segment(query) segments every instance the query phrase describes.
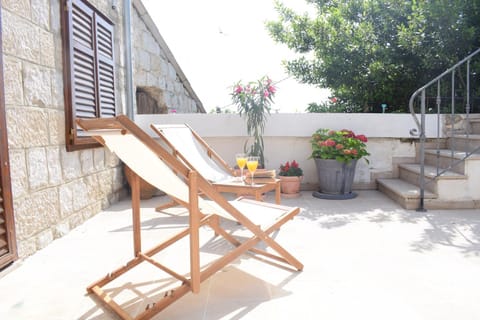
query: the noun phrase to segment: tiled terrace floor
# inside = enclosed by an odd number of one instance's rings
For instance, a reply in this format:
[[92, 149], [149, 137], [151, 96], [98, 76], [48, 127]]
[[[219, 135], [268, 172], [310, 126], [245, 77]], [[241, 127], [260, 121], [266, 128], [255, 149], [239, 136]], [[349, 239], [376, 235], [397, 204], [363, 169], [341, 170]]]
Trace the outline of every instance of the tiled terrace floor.
[[[476, 210], [431, 211], [423, 213], [403, 209], [376, 191], [361, 191], [356, 199], [343, 201], [323, 200], [312, 197], [310, 192], [303, 192], [301, 199], [284, 199], [283, 204], [301, 206], [304, 210], [295, 220], [288, 223], [276, 235], [276, 239], [299, 258], [306, 265], [303, 272], [293, 272], [264, 263], [245, 255], [202, 284], [199, 295], [188, 294], [153, 319], [207, 319], [211, 320], [228, 319], [374, 319], [429, 320], [480, 319], [480, 212]], [[24, 320], [117, 319], [86, 293], [86, 286], [115, 268], [119, 267], [132, 256], [129, 202], [123, 200], [34, 255], [0, 273], [0, 319]], [[162, 237], [180, 223], [184, 222], [182, 218], [155, 213], [153, 209], [162, 198], [143, 201], [142, 225], [145, 246], [153, 239]], [[158, 294], [165, 276], [156, 269], [145, 269], [135, 278], [123, 278], [117, 287], [122, 287], [126, 292]], [[222, 251], [222, 244], [216, 245], [209, 237], [201, 251], [208, 255], [215, 255]], [[176, 257], [185, 250], [177, 250]]]

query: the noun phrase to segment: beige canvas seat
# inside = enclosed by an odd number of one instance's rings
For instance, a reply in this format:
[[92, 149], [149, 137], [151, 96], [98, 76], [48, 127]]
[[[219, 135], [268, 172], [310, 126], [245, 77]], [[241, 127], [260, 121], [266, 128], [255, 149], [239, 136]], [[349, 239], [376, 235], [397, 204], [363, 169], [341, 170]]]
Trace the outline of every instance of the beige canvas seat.
[[[122, 319], [149, 319], [162, 310], [189, 292], [199, 293], [202, 282], [245, 253], [249, 252], [255, 256], [260, 256], [262, 261], [278, 264], [282, 267], [290, 267], [294, 271], [303, 269], [303, 264], [269, 235], [299, 213], [300, 208], [288, 207], [247, 199], [226, 200], [210, 182], [165, 149], [124, 115], [109, 119], [77, 119], [78, 125], [121, 159], [135, 173], [132, 182], [132, 193], [133, 237], [134, 257], [121, 267], [109, 273], [104, 277], [90, 285], [87, 290], [108, 306]], [[142, 249], [140, 206], [140, 178], [162, 190], [188, 210], [188, 226], [147, 250]], [[117, 303], [112, 292], [123, 288], [119, 278], [139, 267], [143, 262], [147, 262], [176, 281], [179, 285], [155, 296], [155, 302], [133, 316], [127, 310], [133, 302]], [[214, 237], [222, 236], [233, 248], [205, 265], [201, 265], [200, 260], [201, 249], [199, 239], [200, 227], [208, 225], [214, 233]], [[189, 237], [189, 249], [183, 249], [189, 253], [189, 272], [177, 271], [173, 268], [162, 263], [162, 251], [185, 238]], [[234, 233], [228, 232], [222, 226], [223, 219], [231, 219], [243, 228], [241, 238], [236, 238]], [[117, 286], [114, 291], [103, 288], [114, 281]], [[261, 242], [271, 249], [261, 249], [256, 245]], [[244, 238], [247, 231], [250, 237]]]
[[[151, 127], [159, 136], [171, 150], [174, 155], [180, 158], [189, 167], [195, 170], [212, 183], [219, 192], [234, 193], [244, 195], [251, 195], [257, 200], [262, 200], [262, 195], [267, 192], [271, 191], [275, 191], [275, 203], [280, 204], [281, 200], [280, 179], [274, 179], [270, 182], [256, 183], [253, 186], [239, 181], [235, 175], [235, 171], [187, 124], [168, 124], [166, 125], [152, 124]], [[159, 210], [165, 208], [159, 206]]]

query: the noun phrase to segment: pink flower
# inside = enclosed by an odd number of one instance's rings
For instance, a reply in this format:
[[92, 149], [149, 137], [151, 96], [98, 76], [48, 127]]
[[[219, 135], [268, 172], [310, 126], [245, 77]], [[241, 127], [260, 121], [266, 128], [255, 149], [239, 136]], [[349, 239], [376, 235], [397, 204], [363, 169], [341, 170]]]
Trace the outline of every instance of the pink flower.
[[265, 98], [268, 98], [270, 94], [271, 93], [267, 90], [264, 90], [263, 95]]
[[331, 103], [336, 103], [338, 101], [336, 97], [331, 97], [333, 98], [330, 98]]
[[334, 140], [328, 139], [325, 141], [326, 146], [332, 147], [336, 145], [336, 142]]
[[293, 168], [297, 168], [300, 166], [298, 164], [294, 159], [291, 164], [291, 165]]
[[234, 93], [235, 92], [237, 94], [242, 93], [244, 90], [242, 86], [238, 85], [235, 89]]
[[268, 86], [268, 91], [271, 93], [275, 93], [276, 91], [276, 87], [272, 86], [274, 85], [269, 85], [271, 86]]
[[344, 148], [343, 144], [337, 144], [336, 147], [337, 150], [343, 149]]

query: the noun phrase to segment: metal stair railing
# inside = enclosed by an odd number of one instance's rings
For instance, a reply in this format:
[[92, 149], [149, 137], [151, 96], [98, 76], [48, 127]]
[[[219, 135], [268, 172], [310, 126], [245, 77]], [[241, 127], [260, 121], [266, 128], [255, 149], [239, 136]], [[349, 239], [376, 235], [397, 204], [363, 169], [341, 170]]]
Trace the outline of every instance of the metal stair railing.
[[[462, 162], [476, 152], [480, 151], [480, 147], [472, 151], [469, 150], [468, 142], [469, 134], [469, 128], [465, 130], [467, 141], [466, 155], [461, 159], [454, 160], [455, 144], [455, 130], [454, 126], [455, 118], [455, 105], [457, 98], [456, 74], [457, 69], [460, 76], [460, 67], [466, 64], [466, 72], [464, 82], [460, 81], [460, 85], [464, 85], [462, 89], [465, 93], [465, 105], [466, 123], [469, 124], [469, 117], [471, 109], [470, 102], [470, 63], [473, 57], [480, 53], [480, 49], [478, 49], [414, 92], [411, 96], [409, 102], [409, 109], [417, 127], [410, 130], [410, 135], [419, 137], [420, 145], [419, 151], [420, 169], [420, 175], [419, 179], [420, 189], [420, 203], [417, 211], [426, 211], [424, 206], [425, 192], [426, 185], [434, 181], [445, 172]], [[428, 182], [425, 181], [425, 146], [426, 140], [425, 129], [425, 125], [427, 97], [426, 93], [428, 89], [433, 89], [436, 84], [436, 97], [435, 101], [437, 112], [437, 133], [436, 142], [437, 140], [436, 155], [437, 159], [436, 164], [436, 175], [430, 178]], [[440, 170], [440, 145], [441, 135], [440, 128], [442, 101], [442, 90], [449, 87], [442, 84], [441, 80], [449, 75], [451, 76], [450, 83], [450, 93], [451, 97], [450, 101], [451, 132], [450, 136], [452, 143], [450, 148], [452, 160], [451, 164], [444, 169]], [[420, 98], [420, 121], [415, 111], [415, 102]]]

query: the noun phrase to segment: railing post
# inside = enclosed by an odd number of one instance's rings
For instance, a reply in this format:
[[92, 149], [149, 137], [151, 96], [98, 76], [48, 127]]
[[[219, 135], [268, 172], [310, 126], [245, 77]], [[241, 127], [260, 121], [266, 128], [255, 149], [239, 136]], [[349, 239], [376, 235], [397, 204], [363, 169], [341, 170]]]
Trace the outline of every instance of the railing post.
[[442, 102], [441, 95], [441, 80], [439, 79], [437, 83], [437, 95], [436, 99], [437, 111], [437, 135], [436, 162], [436, 172], [437, 176], [439, 175], [440, 167], [440, 128], [441, 108], [441, 100]]
[[470, 58], [467, 62], [466, 85], [466, 105], [465, 109], [466, 113], [465, 125], [466, 131], [466, 138], [467, 148], [466, 153], [468, 154], [470, 151], [470, 141], [469, 137], [470, 133], [470, 122], [469, 118], [470, 112], [470, 60], [471, 62]]
[[420, 202], [417, 211], [421, 212], [425, 212], [426, 210], [424, 206], [425, 184], [425, 142], [426, 138], [425, 133], [425, 125], [426, 103], [426, 96], [425, 89], [423, 89], [421, 95], [421, 104], [420, 139], [420, 175], [419, 179], [420, 189]]

